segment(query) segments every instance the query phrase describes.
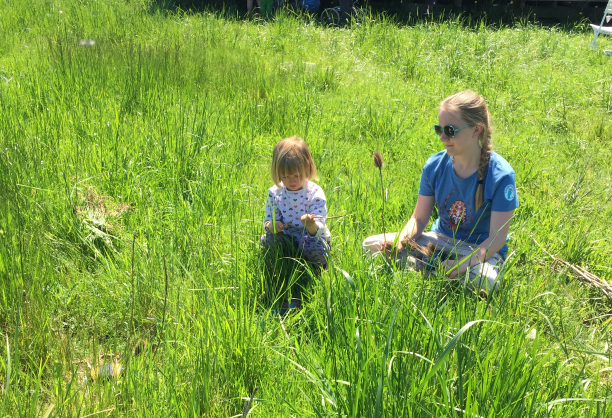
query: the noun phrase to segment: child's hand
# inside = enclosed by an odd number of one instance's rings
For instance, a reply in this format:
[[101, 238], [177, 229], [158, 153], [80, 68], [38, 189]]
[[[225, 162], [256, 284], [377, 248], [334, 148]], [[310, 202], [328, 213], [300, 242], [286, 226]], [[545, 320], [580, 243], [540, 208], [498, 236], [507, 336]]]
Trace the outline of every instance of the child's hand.
[[275, 221], [275, 230], [272, 226], [271, 222], [269, 222], [267, 223], [266, 228], [270, 233], [277, 233], [285, 229], [288, 225], [289, 224], [284, 224], [280, 221], [276, 220], [278, 221]]
[[305, 214], [300, 217], [301, 221], [306, 228], [310, 236], [314, 236], [318, 233], [319, 225], [315, 222], [316, 216], [312, 214]]
[[316, 225], [315, 219], [315, 215], [311, 214], [305, 214], [301, 216], [301, 221], [305, 227], [306, 225], [307, 229], [308, 227], [312, 227]]

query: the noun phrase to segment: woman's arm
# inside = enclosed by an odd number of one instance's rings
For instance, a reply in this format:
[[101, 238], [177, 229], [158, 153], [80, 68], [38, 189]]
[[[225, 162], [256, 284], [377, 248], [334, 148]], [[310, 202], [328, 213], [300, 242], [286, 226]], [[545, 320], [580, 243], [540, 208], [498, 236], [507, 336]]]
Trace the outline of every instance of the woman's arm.
[[435, 196], [430, 196], [418, 195], [417, 203], [411, 218], [401, 232], [399, 237], [398, 252], [404, 249], [404, 244], [409, 237], [415, 240], [419, 238], [428, 224], [435, 204]]
[[[451, 278], [466, 272], [468, 268], [484, 262], [500, 250], [505, 245], [512, 216], [514, 211], [502, 212], [492, 211], [490, 224], [489, 237], [478, 246], [474, 254], [460, 265], [458, 269], [454, 269], [448, 274]], [[457, 263], [454, 259], [447, 262], [447, 269], [451, 268]]]

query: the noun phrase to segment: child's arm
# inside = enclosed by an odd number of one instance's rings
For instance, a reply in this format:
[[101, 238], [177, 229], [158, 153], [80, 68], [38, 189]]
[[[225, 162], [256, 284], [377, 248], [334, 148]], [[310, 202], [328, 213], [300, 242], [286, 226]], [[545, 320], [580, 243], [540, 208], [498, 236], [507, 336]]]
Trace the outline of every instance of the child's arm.
[[311, 236], [325, 236], [326, 230], [326, 220], [327, 214], [326, 201], [326, 197], [322, 189], [317, 186], [317, 190], [315, 191], [310, 199], [309, 213], [302, 216], [301, 219], [306, 228]]
[[272, 190], [268, 190], [268, 196], [266, 202], [266, 216], [264, 222], [264, 228], [266, 232], [275, 233], [279, 232], [286, 228], [288, 224], [283, 224], [282, 220], [281, 211], [277, 206], [277, 201], [274, 197], [274, 194]]
[[317, 222], [315, 215], [311, 214], [305, 214], [301, 216], [301, 220], [304, 225], [305, 225], [308, 232], [311, 236], [315, 236], [321, 227]]

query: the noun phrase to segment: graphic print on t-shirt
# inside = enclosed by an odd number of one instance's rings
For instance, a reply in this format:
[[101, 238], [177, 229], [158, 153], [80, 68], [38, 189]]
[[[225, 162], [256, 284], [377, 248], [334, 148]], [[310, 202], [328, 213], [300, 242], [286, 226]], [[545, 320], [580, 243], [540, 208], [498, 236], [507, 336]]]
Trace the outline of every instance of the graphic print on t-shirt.
[[461, 225], [469, 224], [472, 220], [473, 216], [473, 212], [472, 208], [467, 206], [466, 203], [461, 200], [456, 200], [450, 204], [449, 199], [457, 190], [453, 190], [446, 198], [444, 202], [444, 207], [439, 211], [440, 218], [443, 226], [453, 231], [456, 236], [459, 236], [459, 232], [463, 232], [467, 238], [469, 231], [467, 228], [461, 228]]

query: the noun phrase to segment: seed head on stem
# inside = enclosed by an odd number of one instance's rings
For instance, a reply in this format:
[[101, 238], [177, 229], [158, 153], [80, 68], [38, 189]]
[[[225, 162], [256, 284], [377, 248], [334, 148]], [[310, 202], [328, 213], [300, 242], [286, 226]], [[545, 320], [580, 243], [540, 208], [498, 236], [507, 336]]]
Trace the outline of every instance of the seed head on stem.
[[373, 155], [374, 165], [375, 167], [380, 169], [383, 167], [384, 163], [383, 157], [379, 151], [375, 151]]
[[385, 198], [383, 181], [382, 170], [384, 163], [383, 157], [379, 151], [375, 151], [373, 155], [374, 166], [379, 169], [382, 197], [382, 212], [381, 216], [383, 229], [384, 244], [384, 248], [388, 247], [387, 246], [386, 233], [384, 223], [384, 202]]

